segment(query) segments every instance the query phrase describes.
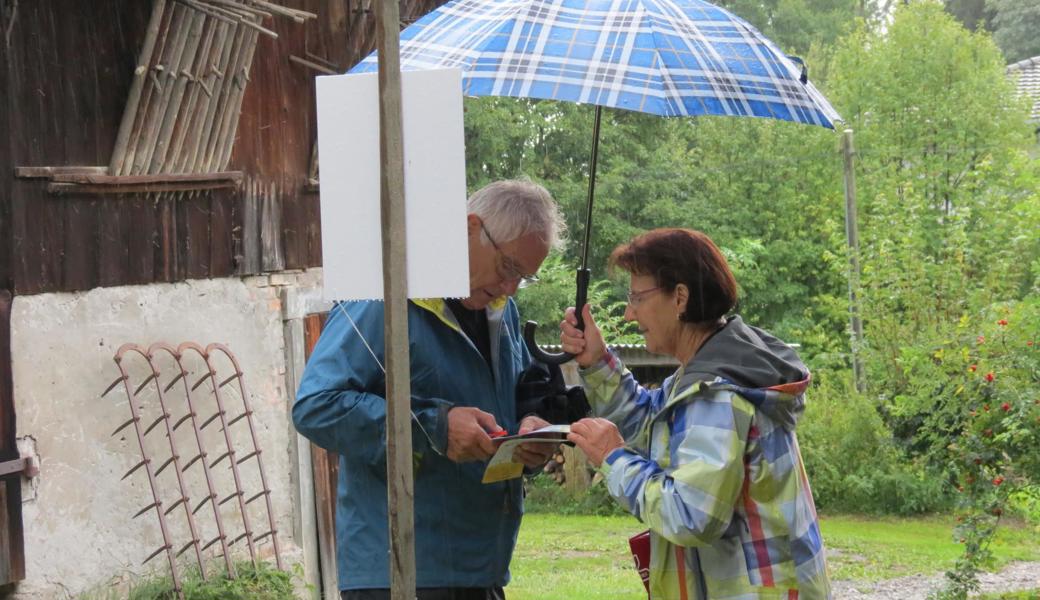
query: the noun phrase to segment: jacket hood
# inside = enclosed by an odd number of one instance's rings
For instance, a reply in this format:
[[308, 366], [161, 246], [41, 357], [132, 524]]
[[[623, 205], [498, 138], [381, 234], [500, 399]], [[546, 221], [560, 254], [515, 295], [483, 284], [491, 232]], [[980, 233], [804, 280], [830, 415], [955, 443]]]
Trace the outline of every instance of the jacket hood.
[[793, 428], [804, 408], [804, 393], [810, 382], [810, 373], [796, 353], [786, 344], [764, 330], [748, 325], [738, 315], [728, 318], [726, 325], [709, 338], [683, 370], [678, 384], [685, 387], [699, 381], [730, 387], [788, 430]]

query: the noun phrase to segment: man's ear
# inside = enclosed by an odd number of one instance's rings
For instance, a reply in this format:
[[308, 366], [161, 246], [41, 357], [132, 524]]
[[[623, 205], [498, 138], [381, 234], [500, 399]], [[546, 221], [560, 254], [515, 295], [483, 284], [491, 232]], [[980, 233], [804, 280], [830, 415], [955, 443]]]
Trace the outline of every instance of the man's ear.
[[467, 235], [471, 238], [479, 234], [481, 227], [482, 221], [480, 217], [471, 213], [467, 215]]

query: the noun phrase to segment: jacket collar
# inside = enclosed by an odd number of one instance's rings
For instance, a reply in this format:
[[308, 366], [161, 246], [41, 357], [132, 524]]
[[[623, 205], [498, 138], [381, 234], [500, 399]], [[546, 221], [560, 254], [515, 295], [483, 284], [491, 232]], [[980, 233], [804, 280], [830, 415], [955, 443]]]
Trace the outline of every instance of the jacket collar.
[[[419, 298], [411, 300], [415, 305], [434, 314], [437, 318], [450, 327], [455, 330], [461, 332], [461, 328], [450, 309], [443, 298]], [[489, 321], [504, 311], [508, 303], [508, 296], [501, 296], [493, 300], [486, 309], [488, 312]]]

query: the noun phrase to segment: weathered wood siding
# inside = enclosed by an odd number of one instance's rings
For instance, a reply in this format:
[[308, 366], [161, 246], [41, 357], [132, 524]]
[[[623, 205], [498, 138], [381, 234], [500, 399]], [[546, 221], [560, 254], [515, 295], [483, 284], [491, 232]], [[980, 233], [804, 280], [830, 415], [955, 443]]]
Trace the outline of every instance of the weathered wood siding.
[[[262, 25], [278, 33], [278, 40], [261, 35], [243, 102], [229, 169], [246, 174], [240, 189], [138, 194], [50, 194], [45, 179], [14, 178], [13, 166], [108, 166], [152, 4], [142, 0], [0, 0], [0, 113], [0, 146], [0, 286], [18, 294], [82, 290], [95, 287], [230, 276], [321, 265], [318, 194], [306, 190], [316, 129], [313, 78], [319, 73], [289, 56], [346, 70], [374, 47], [374, 30], [368, 0], [282, 0], [282, 4], [316, 13], [319, 18], [300, 24], [285, 18], [268, 19]], [[407, 22], [442, 3], [437, 0], [402, 1], [401, 13]]]

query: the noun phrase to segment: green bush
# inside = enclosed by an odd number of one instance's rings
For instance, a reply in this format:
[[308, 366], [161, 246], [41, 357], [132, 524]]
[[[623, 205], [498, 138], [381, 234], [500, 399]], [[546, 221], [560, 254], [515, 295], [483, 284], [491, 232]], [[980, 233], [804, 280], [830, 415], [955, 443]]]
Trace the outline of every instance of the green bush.
[[876, 514], [909, 515], [938, 511], [951, 507], [951, 490], [940, 477], [908, 459], [897, 444], [871, 400], [854, 389], [848, 372], [827, 372], [818, 377], [808, 396], [807, 409], [798, 427], [801, 450], [818, 508], [825, 511]]

